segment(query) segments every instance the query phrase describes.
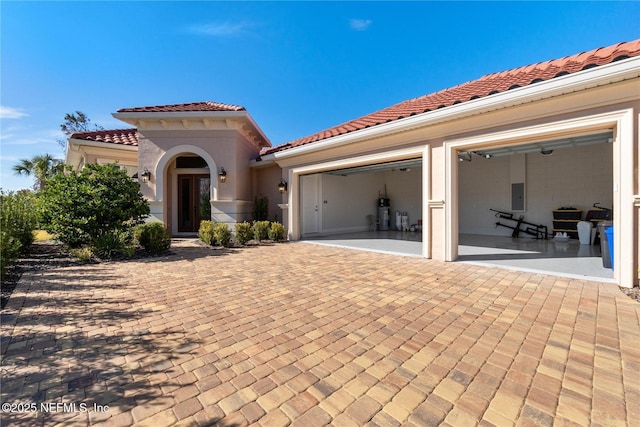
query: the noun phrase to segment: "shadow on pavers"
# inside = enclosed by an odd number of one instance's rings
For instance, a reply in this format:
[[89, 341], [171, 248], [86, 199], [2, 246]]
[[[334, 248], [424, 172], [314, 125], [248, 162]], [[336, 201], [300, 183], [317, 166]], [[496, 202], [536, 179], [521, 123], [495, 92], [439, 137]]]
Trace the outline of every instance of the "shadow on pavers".
[[[1, 402], [12, 404], [37, 404], [37, 411], [1, 413], [0, 425], [47, 425], [61, 423], [89, 423], [90, 414], [81, 412], [58, 411], [50, 412], [40, 410], [40, 405], [58, 402], [79, 405], [107, 405], [115, 413], [127, 411], [142, 405], [162, 405], [166, 398], [162, 390], [181, 386], [170, 374], [175, 359], [183, 358], [200, 343], [188, 337], [181, 328], [157, 327], [150, 331], [142, 319], [151, 315], [153, 310], [140, 307], [140, 302], [126, 297], [127, 279], [109, 275], [110, 284], [105, 281], [107, 272], [94, 265], [89, 275], [53, 267], [39, 274], [24, 276], [22, 280], [39, 280], [37, 284], [20, 283], [28, 290], [13, 296], [3, 314], [3, 336], [1, 374], [2, 379]], [[88, 289], [121, 288], [125, 291], [117, 294], [86, 292]], [[91, 285], [77, 283], [78, 278]]]

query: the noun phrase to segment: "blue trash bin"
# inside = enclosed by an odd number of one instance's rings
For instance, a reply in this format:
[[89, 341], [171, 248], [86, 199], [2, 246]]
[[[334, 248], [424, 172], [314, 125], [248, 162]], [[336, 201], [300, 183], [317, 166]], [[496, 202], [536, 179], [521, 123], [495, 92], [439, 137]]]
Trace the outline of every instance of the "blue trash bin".
[[605, 229], [605, 233], [607, 238], [607, 243], [609, 251], [610, 263], [612, 269], [614, 269], [614, 227], [612, 226]]

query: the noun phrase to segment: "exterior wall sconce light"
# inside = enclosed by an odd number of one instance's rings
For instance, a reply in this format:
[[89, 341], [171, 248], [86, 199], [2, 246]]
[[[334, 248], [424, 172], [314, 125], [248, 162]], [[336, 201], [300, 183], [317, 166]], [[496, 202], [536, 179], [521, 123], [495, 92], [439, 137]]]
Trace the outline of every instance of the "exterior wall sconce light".
[[220, 170], [220, 172], [218, 174], [219, 179], [221, 183], [225, 183], [227, 178], [227, 173], [223, 167]]
[[149, 181], [151, 177], [151, 173], [145, 166], [143, 173], [140, 175], [142, 179], [142, 182], [145, 183], [149, 182]]
[[281, 194], [282, 194], [287, 191], [288, 187], [288, 185], [286, 181], [285, 182], [283, 178], [281, 178], [281, 180], [279, 184], [278, 185], [278, 189], [280, 193]]

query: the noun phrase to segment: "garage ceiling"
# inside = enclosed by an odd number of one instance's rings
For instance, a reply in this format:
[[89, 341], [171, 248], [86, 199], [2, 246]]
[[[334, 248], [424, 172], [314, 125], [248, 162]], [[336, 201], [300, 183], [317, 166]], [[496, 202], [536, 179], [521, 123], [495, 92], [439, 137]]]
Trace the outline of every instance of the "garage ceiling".
[[527, 153], [540, 152], [544, 154], [550, 154], [556, 149], [575, 147], [579, 147], [593, 144], [606, 143], [613, 143], [613, 131], [607, 129], [607, 131], [594, 134], [576, 136], [513, 146], [495, 148], [473, 151], [465, 151], [459, 152], [459, 156], [460, 160], [470, 160], [473, 154], [487, 158]]
[[[579, 147], [588, 145], [613, 142], [613, 130], [606, 131], [593, 134], [576, 136], [513, 146], [502, 147], [473, 151], [462, 151], [458, 153], [461, 160], [470, 160], [475, 155], [487, 158], [537, 152], [549, 152], [546, 154], [551, 154], [554, 150], [564, 148]], [[416, 158], [390, 162], [373, 164], [341, 169], [325, 172], [330, 175], [345, 176], [356, 174], [386, 171], [405, 171], [413, 168], [422, 166], [422, 158]]]
[[375, 172], [386, 171], [393, 171], [397, 170], [402, 171], [407, 171], [413, 167], [422, 167], [422, 161], [421, 157], [416, 159], [412, 159], [390, 162], [374, 164], [342, 169], [326, 172], [328, 174], [342, 176], [346, 176], [355, 174]]

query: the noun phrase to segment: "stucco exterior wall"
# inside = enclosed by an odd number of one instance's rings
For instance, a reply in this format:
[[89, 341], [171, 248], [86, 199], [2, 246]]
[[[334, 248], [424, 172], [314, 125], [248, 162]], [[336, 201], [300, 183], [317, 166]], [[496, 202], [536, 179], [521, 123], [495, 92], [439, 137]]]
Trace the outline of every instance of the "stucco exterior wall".
[[253, 169], [253, 179], [254, 177], [252, 201], [257, 195], [258, 197], [267, 196], [269, 203], [269, 219], [276, 220], [282, 223], [286, 213], [279, 205], [287, 204], [287, 194], [280, 195], [278, 185], [283, 175], [282, 169], [276, 165], [271, 165], [266, 167], [258, 168]]
[[[177, 199], [176, 184], [177, 176], [181, 173], [190, 173], [211, 174], [212, 221], [228, 223], [231, 227], [236, 222], [251, 219], [253, 191], [249, 161], [258, 155], [259, 150], [240, 133], [232, 129], [213, 129], [209, 130], [191, 129], [143, 130], [139, 131], [139, 169], [152, 171], [152, 179], [147, 183], [141, 183], [141, 188], [144, 195], [151, 200], [161, 202], [164, 221], [175, 234], [176, 206]], [[175, 157], [197, 154], [208, 162], [208, 169], [197, 170], [175, 170]], [[225, 183], [219, 181], [218, 174], [221, 168], [225, 169], [227, 178]]]
[[[417, 126], [369, 137], [367, 130], [314, 143], [315, 147], [300, 147], [275, 158], [278, 165], [293, 170], [293, 196], [289, 197], [292, 239], [300, 237], [300, 208], [295, 206], [301, 201], [294, 195], [301, 176], [307, 173], [321, 172], [329, 167], [353, 165], [357, 158], [379, 159], [389, 153], [389, 159], [404, 149], [424, 150], [428, 163], [423, 166], [428, 184], [423, 190], [423, 224], [427, 227], [423, 249], [425, 255], [441, 260], [456, 260], [460, 210], [468, 211], [469, 206], [461, 205], [463, 199], [458, 191], [465, 172], [460, 172], [456, 151], [524, 144], [536, 141], [612, 130], [616, 136], [613, 145], [588, 148], [580, 154], [559, 150], [547, 161], [527, 156], [528, 203], [541, 206], [531, 213], [533, 219], [548, 222], [544, 217], [549, 210], [566, 203], [577, 205], [585, 210], [592, 204], [599, 201], [605, 206], [613, 206], [617, 216], [616, 223], [625, 230], [616, 244], [631, 262], [623, 266], [625, 286], [637, 279], [639, 259], [638, 250], [638, 207], [633, 195], [638, 193], [638, 112], [640, 108], [638, 97], [638, 78], [571, 93], [456, 119], [436, 121], [431, 125]], [[493, 181], [505, 191], [505, 165], [487, 172], [485, 183]], [[542, 197], [555, 180], [566, 181], [553, 199], [542, 202]], [[587, 185], [594, 191], [588, 193], [583, 190]], [[603, 163], [611, 166], [595, 167]], [[595, 168], [596, 173], [586, 172]]]
[[[237, 182], [236, 151], [235, 145], [237, 136], [235, 130], [139, 130], [139, 168], [143, 171], [145, 167], [154, 172], [160, 160], [168, 151], [184, 146], [184, 150], [179, 150], [179, 154], [172, 156], [174, 158], [181, 154], [192, 154], [188, 147], [198, 147], [211, 155], [215, 162], [215, 174], [220, 167], [224, 167], [228, 174], [228, 179], [224, 186], [219, 185], [217, 198], [221, 200], [231, 200], [235, 198]], [[167, 194], [156, 194], [156, 185], [158, 176], [154, 176], [150, 182], [142, 185], [144, 195], [161, 201]], [[166, 169], [161, 172], [166, 173]]]

